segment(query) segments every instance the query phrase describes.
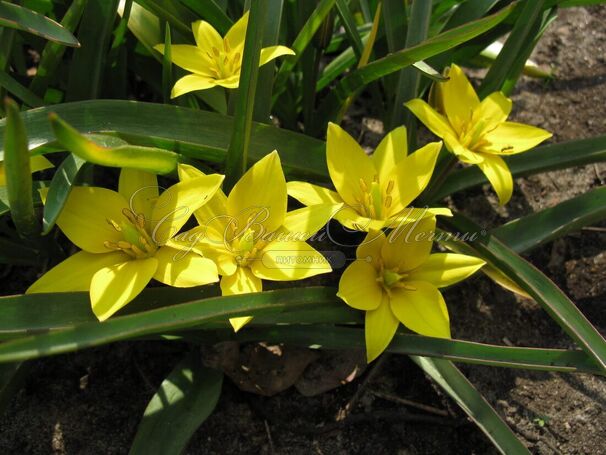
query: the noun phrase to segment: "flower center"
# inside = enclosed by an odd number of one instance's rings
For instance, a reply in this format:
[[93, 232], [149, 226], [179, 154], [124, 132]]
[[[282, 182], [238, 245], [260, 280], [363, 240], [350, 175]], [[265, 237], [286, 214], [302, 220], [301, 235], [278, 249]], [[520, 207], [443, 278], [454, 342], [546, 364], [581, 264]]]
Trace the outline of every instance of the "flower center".
[[107, 218], [107, 221], [114, 229], [122, 234], [123, 239], [117, 242], [109, 241], [104, 241], [104, 246], [110, 250], [115, 251], [121, 251], [129, 255], [134, 259], [142, 259], [150, 257], [154, 255], [158, 247], [147, 231], [145, 218], [143, 214], [137, 214], [126, 208], [121, 211], [125, 219], [121, 220], [120, 224], [113, 220]]
[[386, 269], [382, 263], [380, 266], [379, 276], [375, 279], [383, 288], [388, 294], [395, 288], [405, 289], [413, 291], [417, 289], [416, 288], [407, 283], [408, 273], [402, 273], [397, 269]]
[[381, 187], [378, 181], [378, 176], [375, 175], [370, 185], [370, 187], [361, 177], [359, 180], [360, 195], [357, 199], [360, 207], [360, 211], [362, 215], [372, 219], [382, 219], [387, 211], [391, 207], [392, 201], [391, 193], [393, 192], [394, 184], [393, 180], [389, 181], [384, 193], [382, 195]]
[[235, 256], [237, 264], [243, 267], [247, 266], [255, 257], [259, 249], [260, 242], [256, 241], [256, 234], [254, 230], [249, 228], [242, 235], [235, 238], [231, 243], [231, 248]]
[[242, 54], [238, 52], [233, 53], [227, 38], [223, 38], [223, 49], [212, 46], [212, 52], [207, 52], [211, 62], [210, 70], [217, 79], [224, 79], [234, 75], [238, 75], [240, 72], [242, 61]]

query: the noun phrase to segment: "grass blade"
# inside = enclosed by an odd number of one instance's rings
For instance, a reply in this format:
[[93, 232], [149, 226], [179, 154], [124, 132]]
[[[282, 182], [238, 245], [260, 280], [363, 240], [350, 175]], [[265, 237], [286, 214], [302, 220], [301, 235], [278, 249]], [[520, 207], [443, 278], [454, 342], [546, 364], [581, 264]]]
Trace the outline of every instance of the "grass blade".
[[23, 7], [0, 0], [0, 26], [12, 28], [25, 31], [62, 44], [68, 46], [79, 48], [80, 44], [70, 31], [66, 29], [54, 21], [38, 13]]
[[415, 356], [411, 356], [412, 360], [446, 392], [480, 428], [500, 452], [504, 454], [531, 454], [528, 450], [486, 400], [458, 369], [450, 361]]
[[[574, 304], [552, 281], [532, 265], [513, 251], [492, 234], [485, 236], [478, 236], [477, 240], [465, 244], [474, 251], [475, 255], [483, 259], [490, 265], [498, 270], [535, 300], [566, 333], [589, 355], [593, 357], [601, 368], [606, 372], [606, 341]], [[458, 214], [451, 218], [443, 219], [443, 223], [455, 229], [459, 232], [480, 232], [481, 228], [472, 221]], [[456, 243], [448, 242], [452, 246], [456, 251]]]
[[165, 104], [170, 103], [171, 96], [170, 98], [172, 88], [174, 83], [173, 78], [172, 58], [171, 45], [172, 44], [171, 37], [170, 24], [166, 22], [164, 42], [164, 50], [162, 64], [162, 90], [163, 100]]
[[180, 0], [183, 4], [189, 8], [200, 17], [213, 25], [222, 36], [224, 36], [234, 23], [217, 4], [214, 0]]
[[32, 188], [32, 180], [30, 162], [30, 155], [28, 149], [28, 141], [25, 128], [18, 105], [12, 99], [7, 99], [4, 104], [7, 113], [6, 124], [6, 134], [4, 138], [4, 167], [9, 205], [12, 218], [18, 233], [22, 238], [31, 240], [39, 235], [40, 227], [34, 211]]
[[223, 377], [222, 373], [203, 366], [200, 357], [194, 353], [189, 353], [180, 361], [162, 383], [150, 401], [145, 411], [129, 453], [131, 455], [146, 455], [150, 453], [169, 454], [178, 454], [184, 451], [188, 442], [196, 430], [210, 415], [218, 402], [221, 392]]
[[0, 71], [0, 87], [4, 88], [15, 97], [21, 99], [26, 105], [34, 107], [44, 106], [44, 101], [24, 86], [18, 82], [7, 73], [1, 70]]
[[[242, 65], [234, 115], [234, 126], [229, 147], [227, 151], [225, 165], [225, 187], [228, 192], [246, 171], [248, 167], [248, 155], [252, 125], [255, 97], [259, 72], [260, 53], [262, 48], [265, 19], [268, 11], [268, 0], [259, 0], [251, 3], [244, 47]], [[272, 151], [267, 149], [267, 153]]]

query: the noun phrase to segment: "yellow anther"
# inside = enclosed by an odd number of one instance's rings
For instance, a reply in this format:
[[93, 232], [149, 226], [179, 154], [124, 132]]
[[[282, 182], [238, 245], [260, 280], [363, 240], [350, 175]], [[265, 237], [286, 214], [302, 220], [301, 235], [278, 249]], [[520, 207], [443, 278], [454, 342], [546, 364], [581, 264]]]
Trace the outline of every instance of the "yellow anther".
[[111, 250], [115, 250], [119, 249], [117, 244], [113, 242], [107, 241], [106, 241], [103, 243], [105, 247]]
[[145, 228], [146, 224], [145, 216], [142, 214], [137, 214], [136, 222], [137, 226], [143, 229]]
[[365, 181], [361, 178], [359, 180], [359, 185], [362, 190], [364, 193], [368, 193], [368, 186]]
[[223, 39], [223, 43], [224, 49], [226, 53], [230, 53], [231, 51], [231, 50], [228, 39], [226, 37]]
[[119, 232], [122, 231], [122, 228], [114, 221], [110, 219], [106, 219], [106, 220], [115, 230]]
[[392, 197], [390, 196], [386, 196], [386, 198], [384, 200], [384, 205], [387, 209], [388, 208], [391, 206], [392, 202]]
[[386, 190], [386, 194], [389, 195], [390, 195], [393, 190], [394, 186], [394, 181], [392, 180], [391, 179], [388, 183]]
[[145, 252], [135, 245], [133, 243], [131, 246], [132, 251], [136, 254], [137, 257], [146, 257], [147, 255]]
[[220, 52], [217, 48], [213, 46], [212, 49], [212, 51], [215, 57], [219, 57], [220, 56]]
[[117, 245], [120, 249], [127, 250], [131, 249], [132, 248], [132, 244], [128, 242], [124, 241], [120, 240], [122, 241], [118, 241]]

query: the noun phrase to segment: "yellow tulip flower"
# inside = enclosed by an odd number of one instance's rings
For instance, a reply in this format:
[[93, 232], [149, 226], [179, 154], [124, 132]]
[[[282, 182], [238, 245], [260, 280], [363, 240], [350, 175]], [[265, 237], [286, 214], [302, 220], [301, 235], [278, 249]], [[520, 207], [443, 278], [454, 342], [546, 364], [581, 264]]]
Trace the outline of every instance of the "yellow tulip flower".
[[425, 217], [439, 215], [452, 216], [451, 211], [446, 208], [429, 208], [425, 209], [409, 207], [413, 200], [418, 197], [428, 184], [432, 174], [438, 154], [442, 146], [441, 142], [430, 143], [410, 155], [407, 151], [407, 135], [405, 127], [396, 128], [384, 137], [372, 156], [368, 156], [357, 142], [337, 124], [329, 123], [327, 135], [327, 147], [326, 151], [329, 174], [337, 192], [310, 183], [297, 181], [288, 183], [288, 194], [306, 206], [313, 207], [343, 203], [344, 207], [334, 216], [338, 221], [349, 229], [364, 231], [381, 229], [385, 227], [395, 227]]
[[[278, 153], [274, 151], [253, 165], [235, 185], [227, 197], [220, 189], [212, 199], [195, 213], [199, 226], [174, 238], [169, 244], [174, 247], [196, 252], [215, 261], [222, 276], [220, 285], [223, 295], [262, 292], [262, 280], [279, 281], [289, 281], [305, 279], [319, 274], [331, 272], [332, 268], [324, 256], [305, 241], [324, 226], [333, 213], [340, 209], [340, 204], [325, 207], [319, 210], [308, 208], [287, 212], [287, 200], [286, 183]], [[179, 173], [181, 180], [186, 183], [203, 175], [201, 171], [189, 166], [180, 166]], [[229, 320], [236, 331], [250, 321], [251, 317], [238, 317]]]
[[[32, 173], [48, 169], [53, 167], [53, 164], [46, 158], [42, 155], [38, 155], [30, 157], [30, 168]], [[0, 160], [0, 186], [6, 186], [6, 178], [5, 174], [4, 163]]]
[[350, 307], [365, 311], [365, 333], [368, 363], [377, 358], [387, 347], [395, 334], [400, 322], [413, 331], [426, 336], [450, 338], [450, 330], [448, 310], [439, 289], [467, 278], [484, 265], [483, 261], [474, 257], [458, 254], [446, 253], [430, 254], [436, 222], [434, 218], [422, 218], [414, 223], [406, 225], [403, 230], [394, 230], [386, 237], [382, 231], [370, 231], [357, 249], [356, 260], [344, 272], [340, 281], [338, 295]]
[[508, 167], [502, 157], [523, 152], [529, 150], [552, 136], [548, 131], [528, 125], [506, 121], [511, 111], [512, 101], [500, 92], [495, 92], [480, 101], [473, 87], [461, 69], [453, 64], [447, 74], [449, 78], [446, 82], [434, 84], [432, 91], [432, 106], [420, 99], [414, 99], [404, 104], [435, 134], [443, 139], [448, 150], [464, 163], [477, 165], [492, 185], [499, 198], [500, 204], [504, 205], [509, 201], [513, 190], [513, 179]]
[[[172, 98], [197, 90], [203, 90], [218, 86], [233, 89], [239, 86], [240, 76], [246, 32], [248, 21], [248, 12], [234, 24], [223, 39], [212, 25], [205, 21], [197, 21], [192, 24], [192, 30], [197, 45], [171, 45], [171, 60], [178, 66], [192, 73], [183, 77], [176, 82], [171, 94]], [[259, 67], [276, 58], [285, 55], [294, 55], [294, 51], [284, 46], [277, 45], [261, 49]], [[158, 44], [153, 48], [164, 54], [164, 44]]]
[[193, 212], [211, 198], [220, 186], [224, 177], [216, 174], [202, 177], [173, 185], [159, 195], [157, 179], [155, 175], [138, 170], [122, 169], [119, 181], [119, 192], [97, 187], [74, 187], [71, 192], [57, 221], [58, 225], [68, 238], [82, 250], [60, 263], [31, 285], [26, 293], [90, 291], [92, 310], [99, 320], [105, 320], [137, 296], [152, 278], [171, 286], [188, 287], [202, 285], [218, 281], [217, 268], [213, 261], [193, 253], [185, 253], [167, 246], [167, 242], [181, 229]]

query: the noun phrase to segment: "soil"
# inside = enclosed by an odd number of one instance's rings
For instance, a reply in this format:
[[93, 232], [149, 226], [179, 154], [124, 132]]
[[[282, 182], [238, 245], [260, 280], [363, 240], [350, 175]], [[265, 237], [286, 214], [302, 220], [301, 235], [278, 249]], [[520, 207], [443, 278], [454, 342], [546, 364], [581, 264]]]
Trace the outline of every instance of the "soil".
[[[335, 417], [365, 380], [359, 380], [309, 399], [291, 388], [270, 398], [242, 391], [226, 380], [217, 410], [194, 435], [186, 453], [310, 453], [491, 454], [497, 451], [451, 400], [443, 395], [407, 357], [390, 356], [359, 397], [350, 419], [335, 424]], [[188, 347], [177, 343], [130, 342], [32, 362], [30, 375], [0, 421], [0, 452], [42, 454], [127, 453], [143, 411], [156, 388]], [[548, 82], [523, 78], [516, 89], [514, 119], [552, 130], [555, 142], [606, 134], [606, 7], [563, 9], [534, 52], [533, 59], [545, 67], [553, 67], [557, 78]], [[595, 376], [549, 373], [460, 365], [463, 371], [535, 454], [606, 454], [606, 380]], [[454, 337], [488, 343], [567, 348], [574, 347], [567, 337], [536, 303], [514, 297], [482, 276], [446, 292]], [[602, 334], [606, 334], [606, 238], [603, 224], [572, 234], [534, 251], [527, 257], [565, 291]], [[598, 164], [518, 179], [512, 201], [505, 209], [497, 207], [495, 195], [488, 186], [453, 196], [451, 204], [489, 227], [563, 201], [604, 183], [606, 165]], [[36, 275], [31, 269], [14, 268], [2, 279], [2, 293], [22, 292], [18, 284]], [[366, 118], [361, 136], [368, 145], [374, 146], [382, 134], [377, 122]], [[404, 407], [392, 397], [405, 398], [446, 412], [446, 418]], [[432, 419], [408, 420], [406, 410]]]

